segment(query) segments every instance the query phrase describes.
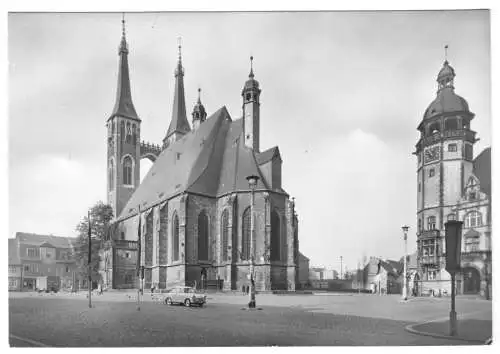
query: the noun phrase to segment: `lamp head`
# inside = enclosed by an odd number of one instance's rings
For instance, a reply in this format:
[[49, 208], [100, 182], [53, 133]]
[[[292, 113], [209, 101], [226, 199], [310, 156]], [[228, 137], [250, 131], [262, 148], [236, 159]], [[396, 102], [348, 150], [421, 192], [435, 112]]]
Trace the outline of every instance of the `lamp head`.
[[249, 184], [249, 186], [252, 190], [253, 189], [257, 186], [258, 179], [259, 181], [259, 176], [253, 175], [249, 175], [251, 176], [247, 176], [246, 178]]

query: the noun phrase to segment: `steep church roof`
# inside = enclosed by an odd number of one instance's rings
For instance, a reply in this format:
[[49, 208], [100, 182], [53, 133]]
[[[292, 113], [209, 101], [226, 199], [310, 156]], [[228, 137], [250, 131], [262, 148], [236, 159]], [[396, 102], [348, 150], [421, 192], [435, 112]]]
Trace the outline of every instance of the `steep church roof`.
[[189, 192], [211, 197], [215, 197], [237, 191], [248, 191], [249, 187], [246, 178], [249, 174], [261, 177], [256, 189], [268, 189], [257, 163], [253, 150], [245, 146], [242, 135], [243, 129], [243, 119], [232, 121], [226, 108], [222, 107], [208, 118], [197, 130], [191, 131], [181, 138], [168, 146], [158, 157], [154, 164], [121, 213], [118, 219], [123, 219], [136, 214], [139, 206], [144, 210], [183, 192]]
[[479, 179], [480, 184], [480, 188], [482, 192], [487, 194], [490, 199], [491, 197], [491, 147], [487, 147], [473, 160], [473, 172], [475, 176]]

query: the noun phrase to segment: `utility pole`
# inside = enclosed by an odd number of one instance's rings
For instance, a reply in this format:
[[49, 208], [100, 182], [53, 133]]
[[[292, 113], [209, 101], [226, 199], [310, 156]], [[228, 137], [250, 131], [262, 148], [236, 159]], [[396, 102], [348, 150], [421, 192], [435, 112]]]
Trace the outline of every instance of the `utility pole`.
[[342, 275], [343, 271], [342, 266], [343, 257], [341, 255], [340, 258], [340, 266], [341, 264], [340, 271], [340, 280], [342, 280]]
[[92, 252], [91, 245], [91, 225], [90, 220], [91, 222], [90, 215], [90, 209], [88, 212], [88, 290], [89, 308], [92, 308], [91, 299], [92, 278], [91, 275], [91, 250]]
[[251, 309], [256, 307], [255, 291], [254, 268], [254, 256], [255, 251], [254, 246], [255, 219], [254, 212], [254, 198], [255, 190], [259, 177], [253, 175], [246, 177], [246, 178], [249, 184], [251, 191], [251, 210], [250, 208], [251, 216], [250, 245], [250, 287], [249, 292], [250, 298], [248, 306]]

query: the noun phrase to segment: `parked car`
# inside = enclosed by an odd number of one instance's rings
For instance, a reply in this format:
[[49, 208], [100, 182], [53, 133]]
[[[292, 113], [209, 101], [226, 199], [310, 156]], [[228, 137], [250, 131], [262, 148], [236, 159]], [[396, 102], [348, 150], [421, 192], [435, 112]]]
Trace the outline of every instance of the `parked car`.
[[197, 305], [201, 307], [206, 303], [206, 296], [203, 294], [197, 293], [195, 289], [191, 287], [180, 286], [171, 289], [164, 293], [164, 304], [171, 305], [175, 303], [184, 305], [188, 307], [192, 305]]

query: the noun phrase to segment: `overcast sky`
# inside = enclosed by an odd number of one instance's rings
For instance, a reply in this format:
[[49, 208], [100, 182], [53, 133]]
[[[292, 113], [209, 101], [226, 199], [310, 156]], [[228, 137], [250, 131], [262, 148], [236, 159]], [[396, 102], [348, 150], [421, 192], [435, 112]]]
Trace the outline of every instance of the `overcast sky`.
[[[455, 92], [465, 98], [476, 115], [472, 125], [481, 140], [475, 145], [475, 155], [490, 144], [490, 52], [489, 15], [487, 11], [440, 11], [434, 12], [225, 13], [126, 13], [131, 83], [134, 105], [142, 121], [142, 139], [160, 144], [170, 122], [178, 35], [182, 36], [187, 109], [190, 113], [200, 85], [202, 89], [202, 100], [209, 115], [225, 104], [234, 120], [241, 117], [241, 90], [249, 71], [249, 56], [253, 54], [255, 78], [261, 83], [261, 150], [278, 145], [283, 159], [283, 187], [296, 199], [300, 225], [300, 250], [315, 264], [339, 268], [340, 255], [349, 268], [354, 268], [363, 255], [400, 258], [403, 251], [401, 225], [410, 225], [409, 250], [416, 249], [416, 159], [412, 154], [418, 136], [416, 128], [427, 106], [435, 97], [437, 87], [436, 78], [444, 60], [444, 45], [449, 44], [448, 59], [456, 71]], [[114, 105], [118, 65], [117, 50], [121, 34], [121, 14], [90, 14], [10, 14], [8, 19], [9, 101], [9, 238], [18, 231], [75, 236], [75, 227], [90, 205], [106, 198], [106, 120]], [[141, 163], [142, 175], [151, 164]]]

